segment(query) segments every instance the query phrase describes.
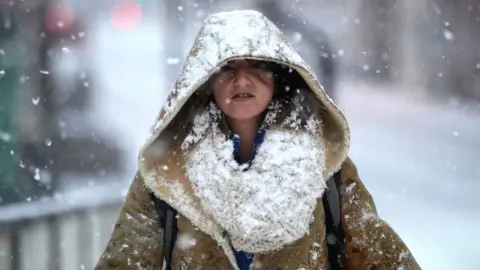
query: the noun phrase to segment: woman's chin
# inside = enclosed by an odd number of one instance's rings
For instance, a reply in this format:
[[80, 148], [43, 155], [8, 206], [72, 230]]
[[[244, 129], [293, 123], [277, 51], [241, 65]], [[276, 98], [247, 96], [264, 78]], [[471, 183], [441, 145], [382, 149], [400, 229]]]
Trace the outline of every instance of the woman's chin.
[[236, 108], [230, 112], [227, 116], [232, 119], [239, 120], [246, 120], [251, 119], [257, 117], [262, 114], [263, 110], [255, 109], [257, 108], [252, 108], [252, 106], [236, 106]]

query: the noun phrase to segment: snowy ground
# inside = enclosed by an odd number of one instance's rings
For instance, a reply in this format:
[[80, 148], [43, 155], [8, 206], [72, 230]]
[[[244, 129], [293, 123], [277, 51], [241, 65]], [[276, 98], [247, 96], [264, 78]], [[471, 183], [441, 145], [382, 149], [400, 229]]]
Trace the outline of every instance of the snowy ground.
[[[423, 269], [476, 269], [479, 249], [476, 243], [480, 242], [480, 197], [476, 194], [480, 188], [480, 166], [476, 165], [480, 157], [480, 115], [468, 114], [460, 110], [443, 108], [406, 98], [402, 95], [381, 94], [382, 90], [390, 92], [389, 86], [381, 88], [361, 84], [343, 83], [340, 99], [351, 125], [352, 135], [351, 156], [357, 165], [361, 176], [374, 196], [381, 216], [390, 223], [411, 248]], [[159, 52], [159, 40], [151, 39], [145, 43], [145, 37], [161, 30], [155, 27], [145, 26], [128, 35], [113, 32], [107, 28], [97, 27], [98, 43], [93, 47], [101, 85], [96, 97], [98, 101], [92, 113], [99, 125], [107, 131], [116, 133], [116, 137], [125, 146], [132, 175], [135, 169], [138, 150], [158, 110], [165, 98], [165, 89], [162, 85], [162, 69], [165, 57]]]
[[470, 114], [459, 110], [420, 103], [400, 95], [379, 94], [390, 89], [356, 84], [345, 84], [341, 99], [341, 104], [350, 122], [352, 133], [352, 142], [351, 155], [359, 170], [360, 175], [373, 195], [381, 216], [390, 223], [407, 243], [424, 269], [477, 269], [480, 250], [477, 244], [480, 239], [480, 197], [477, 192], [480, 188], [480, 167], [478, 163], [480, 156], [480, 114]]

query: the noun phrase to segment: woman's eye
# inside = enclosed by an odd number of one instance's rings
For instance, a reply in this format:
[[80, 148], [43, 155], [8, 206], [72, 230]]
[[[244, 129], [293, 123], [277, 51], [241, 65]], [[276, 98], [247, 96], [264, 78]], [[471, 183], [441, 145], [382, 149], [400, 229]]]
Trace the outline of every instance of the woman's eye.
[[254, 64], [253, 67], [259, 69], [267, 69], [267, 65], [266, 64], [261, 62], [258, 62]]
[[227, 76], [231, 76], [233, 73], [233, 69], [229, 66], [228, 65], [221, 67], [217, 72], [218, 76], [224, 77]]
[[221, 71], [229, 71], [233, 70], [232, 67], [231, 67], [228, 65], [224, 66], [221, 68]]

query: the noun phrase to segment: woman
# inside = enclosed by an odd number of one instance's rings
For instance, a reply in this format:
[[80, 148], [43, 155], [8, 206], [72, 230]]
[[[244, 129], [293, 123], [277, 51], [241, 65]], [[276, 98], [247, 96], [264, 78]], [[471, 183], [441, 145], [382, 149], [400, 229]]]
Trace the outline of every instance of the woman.
[[163, 227], [155, 210], [154, 197], [161, 199], [178, 212], [176, 238], [171, 264], [172, 269], [329, 269], [326, 241], [326, 216], [321, 198], [325, 191], [330, 177], [340, 170], [342, 226], [345, 236], [345, 269], [419, 269], [408, 248], [388, 225], [378, 217], [372, 198], [360, 180], [354, 165], [347, 155], [349, 144], [349, 129], [345, 118], [324, 92], [306, 64], [294, 51], [277, 28], [260, 13], [253, 11], [235, 11], [215, 14], [207, 19], [190, 52], [183, 69], [139, 157], [139, 172], [133, 182], [106, 249], [95, 269], [161, 269], [166, 266], [164, 259]]

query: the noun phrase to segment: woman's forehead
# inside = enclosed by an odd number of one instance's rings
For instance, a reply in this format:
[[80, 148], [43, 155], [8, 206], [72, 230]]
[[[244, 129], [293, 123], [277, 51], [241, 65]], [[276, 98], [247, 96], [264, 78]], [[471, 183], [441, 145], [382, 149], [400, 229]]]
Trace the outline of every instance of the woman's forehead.
[[270, 69], [271, 67], [272, 69], [277, 66], [278, 66], [278, 64], [273, 62], [260, 60], [250, 59], [237, 59], [233, 60], [229, 60], [225, 65], [232, 67], [238, 66], [241, 67], [246, 67], [246, 66], [250, 67], [254, 67], [263, 66]]
[[251, 65], [252, 64], [264, 63], [264, 61], [255, 60], [251, 59], [235, 59], [233, 60], [229, 60], [227, 63], [227, 65], [247, 64]]

